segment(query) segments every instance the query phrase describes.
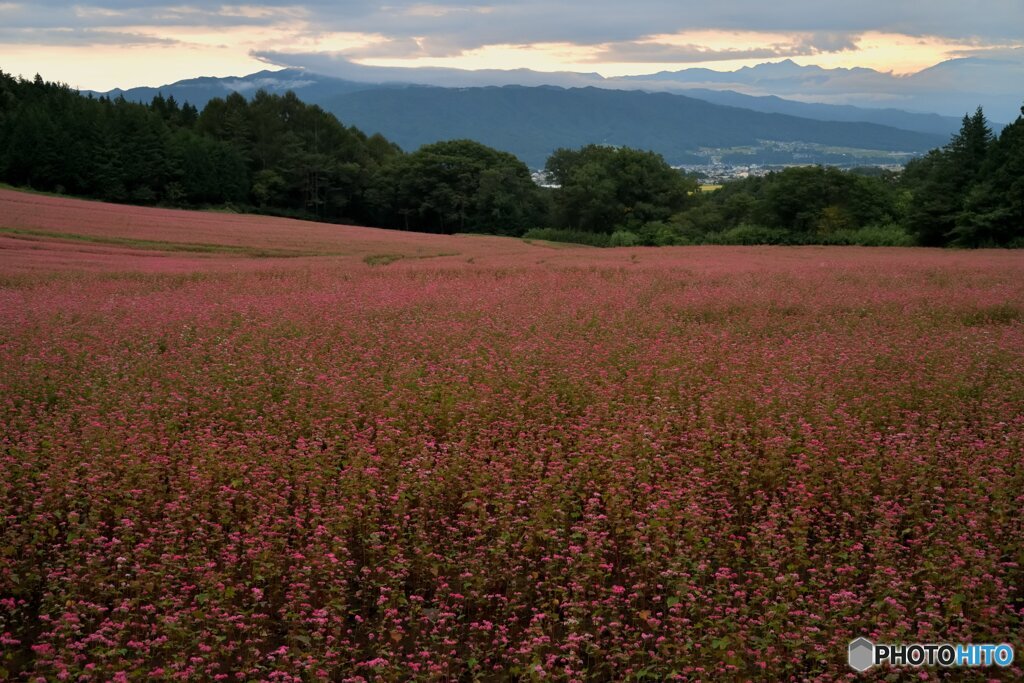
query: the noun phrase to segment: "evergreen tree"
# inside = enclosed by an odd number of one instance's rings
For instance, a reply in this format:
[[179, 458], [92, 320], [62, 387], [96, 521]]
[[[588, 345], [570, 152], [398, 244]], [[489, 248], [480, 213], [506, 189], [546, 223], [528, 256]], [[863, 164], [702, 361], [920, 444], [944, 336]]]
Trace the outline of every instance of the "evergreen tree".
[[999, 246], [1024, 242], [1024, 106], [1020, 117], [1004, 129], [996, 140], [988, 143], [986, 156], [976, 175], [976, 181], [967, 192], [962, 209], [950, 234], [953, 244], [966, 247]]
[[[933, 151], [923, 158], [908, 164], [905, 175], [905, 184], [910, 190], [913, 198], [907, 219], [908, 228], [924, 246], [943, 246], [953, 241], [960, 243], [972, 240], [964, 233], [975, 230], [967, 225], [973, 220], [963, 215], [970, 197], [976, 195], [975, 185], [980, 179], [994, 137], [980, 106], [973, 115], [965, 115], [960, 130], [943, 149]], [[979, 199], [970, 200], [977, 205]]]

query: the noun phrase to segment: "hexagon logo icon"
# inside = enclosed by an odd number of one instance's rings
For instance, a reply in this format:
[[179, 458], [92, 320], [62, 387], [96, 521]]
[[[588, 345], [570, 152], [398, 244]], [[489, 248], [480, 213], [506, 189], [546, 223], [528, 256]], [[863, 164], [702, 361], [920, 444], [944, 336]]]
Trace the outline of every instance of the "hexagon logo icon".
[[874, 646], [872, 642], [863, 637], [860, 637], [850, 643], [848, 647], [848, 660], [850, 667], [859, 672], [867, 671], [874, 663]]

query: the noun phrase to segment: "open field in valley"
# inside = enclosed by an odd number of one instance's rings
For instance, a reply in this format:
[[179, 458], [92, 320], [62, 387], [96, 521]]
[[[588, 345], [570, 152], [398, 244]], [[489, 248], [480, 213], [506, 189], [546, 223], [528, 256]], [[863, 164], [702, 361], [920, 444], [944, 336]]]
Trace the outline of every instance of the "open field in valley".
[[[1024, 607], [1024, 252], [748, 246], [591, 249], [489, 236], [416, 234], [261, 217], [116, 206], [0, 190], [0, 679], [27, 680], [829, 680], [852, 679], [845, 648], [858, 635], [884, 642], [1021, 642]], [[1021, 679], [1020, 661], [1011, 668], [955, 671], [956, 680]], [[939, 669], [899, 671], [909, 679], [939, 680]]]

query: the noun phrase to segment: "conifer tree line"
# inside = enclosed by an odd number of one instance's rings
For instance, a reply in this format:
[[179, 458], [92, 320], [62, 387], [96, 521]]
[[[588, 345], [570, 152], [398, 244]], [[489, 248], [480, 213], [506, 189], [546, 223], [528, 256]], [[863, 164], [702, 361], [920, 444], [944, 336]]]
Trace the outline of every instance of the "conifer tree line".
[[1020, 116], [995, 138], [980, 106], [973, 115], [964, 115], [960, 132], [945, 146], [909, 163], [903, 174], [903, 183], [912, 193], [913, 200], [907, 213], [906, 226], [921, 244], [931, 246], [954, 245], [968, 247], [1007, 245], [1024, 246], [1024, 105]]
[[16, 79], [0, 73], [0, 178], [11, 184], [119, 202], [181, 206], [230, 206], [322, 218], [366, 219], [365, 194], [374, 171], [389, 158], [401, 154], [399, 149], [380, 136], [367, 136], [355, 129], [343, 126], [331, 114], [303, 103], [292, 93], [282, 96], [259, 93], [250, 101], [238, 94], [211, 101], [200, 113], [195, 107], [159, 95], [147, 106], [122, 99], [88, 98], [62, 84]]
[[659, 245], [717, 243], [816, 243], [948, 246], [1024, 246], [1024, 114], [995, 137], [981, 110], [964, 117], [962, 128], [949, 144], [909, 163], [902, 173], [811, 167], [789, 168], [765, 176], [733, 182], [714, 192], [700, 192], [697, 180], [672, 168], [657, 153], [595, 145], [552, 153], [545, 168], [556, 188], [538, 188], [525, 165], [514, 156], [468, 140], [442, 141], [407, 154], [380, 134], [368, 135], [290, 93], [279, 95], [259, 91], [250, 100], [237, 93], [212, 100], [202, 109], [159, 95], [146, 105], [115, 98], [83, 96], [64, 84], [17, 78], [0, 71], [0, 181], [33, 189], [135, 204], [198, 208], [212, 207], [429, 232], [478, 232], [609, 245]]

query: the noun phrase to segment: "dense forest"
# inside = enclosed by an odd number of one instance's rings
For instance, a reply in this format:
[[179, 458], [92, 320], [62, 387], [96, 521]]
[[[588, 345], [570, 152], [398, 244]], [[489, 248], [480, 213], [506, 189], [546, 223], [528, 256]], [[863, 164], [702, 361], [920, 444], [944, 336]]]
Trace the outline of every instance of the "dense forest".
[[809, 167], [788, 169], [762, 177], [728, 184], [719, 191], [706, 195], [697, 207], [673, 217], [673, 226], [682, 240], [754, 243], [819, 243], [974, 247], [995, 246], [1024, 247], [1024, 107], [1020, 118], [994, 137], [981, 109], [963, 118], [961, 129], [947, 145], [909, 163], [900, 174], [867, 169], [843, 172], [833, 168]]
[[[912, 245], [971, 247], [1002, 246], [1024, 247], [1024, 107], [1020, 118], [994, 137], [981, 109], [963, 119], [961, 129], [947, 145], [909, 163], [900, 174], [875, 168], [844, 170], [822, 166], [792, 167], [765, 175], [727, 183], [719, 190], [697, 194], [689, 204], [666, 219], [659, 218], [641, 225], [624, 226], [628, 232], [608, 241], [613, 244], [853, 244], [883, 246], [908, 246]], [[558, 167], [549, 162], [548, 172], [559, 178]]]
[[545, 168], [555, 188], [534, 185], [527, 166], [514, 156], [468, 140], [441, 141], [408, 153], [379, 135], [369, 136], [289, 93], [278, 96], [259, 91], [250, 101], [238, 93], [212, 100], [201, 110], [158, 94], [149, 104], [83, 96], [63, 84], [15, 78], [0, 71], [0, 180], [17, 186], [120, 202], [196, 208], [213, 207], [431, 232], [477, 232], [581, 242], [600, 246], [727, 243], [911, 245], [942, 246], [1024, 246], [1024, 114], [995, 137], [980, 110], [964, 118], [962, 127], [946, 146], [908, 164], [902, 173], [800, 166], [728, 184], [714, 192], [701, 192], [697, 180], [670, 167], [660, 155], [640, 150], [593, 145], [555, 151]]
[[365, 220], [368, 211], [363, 198], [379, 166], [402, 152], [379, 136], [370, 137], [339, 123], [335, 117], [299, 101], [294, 95], [273, 96], [260, 93], [251, 101], [237, 94], [211, 101], [202, 111], [159, 95], [147, 106], [120, 100], [86, 98], [62, 84], [15, 79], [0, 73], [0, 178], [11, 184], [120, 202], [182, 206], [227, 206], [322, 218]]

